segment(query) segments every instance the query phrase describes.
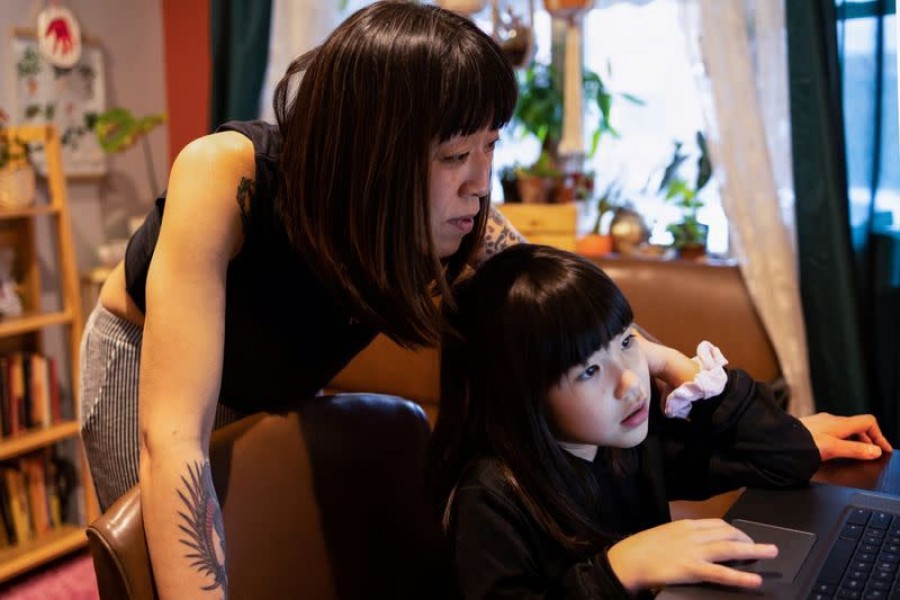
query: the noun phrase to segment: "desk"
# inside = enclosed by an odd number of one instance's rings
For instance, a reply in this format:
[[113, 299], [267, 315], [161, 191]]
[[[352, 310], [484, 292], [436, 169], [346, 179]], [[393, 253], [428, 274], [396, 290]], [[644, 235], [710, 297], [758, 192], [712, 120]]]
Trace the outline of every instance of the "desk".
[[[835, 460], [824, 463], [814, 477], [813, 481], [838, 485], [853, 488], [900, 496], [900, 448], [893, 452], [884, 454], [879, 459], [871, 461]], [[741, 489], [719, 495], [703, 501], [674, 501], [670, 503], [673, 520], [688, 518], [714, 518], [723, 516], [741, 494]]]

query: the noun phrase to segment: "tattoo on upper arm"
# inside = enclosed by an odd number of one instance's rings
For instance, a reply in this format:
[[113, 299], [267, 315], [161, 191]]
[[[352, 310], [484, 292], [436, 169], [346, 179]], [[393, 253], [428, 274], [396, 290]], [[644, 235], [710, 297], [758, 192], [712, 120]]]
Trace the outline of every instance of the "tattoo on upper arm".
[[514, 229], [496, 207], [491, 206], [489, 210], [489, 220], [483, 243], [483, 252], [479, 262], [481, 264], [495, 254], [510, 246], [521, 243], [526, 243], [527, 240], [517, 231]]
[[179, 512], [179, 528], [183, 534], [179, 541], [190, 549], [185, 557], [191, 560], [191, 566], [201, 575], [212, 578], [212, 582], [201, 588], [206, 591], [220, 589], [227, 598], [227, 576], [225, 568], [225, 541], [223, 520], [215, 494], [209, 462], [188, 464], [188, 476], [182, 476], [183, 489], [177, 491], [184, 507]]
[[250, 221], [251, 206], [255, 192], [255, 180], [242, 177], [237, 188], [236, 198], [239, 208], [244, 232], [246, 235]]

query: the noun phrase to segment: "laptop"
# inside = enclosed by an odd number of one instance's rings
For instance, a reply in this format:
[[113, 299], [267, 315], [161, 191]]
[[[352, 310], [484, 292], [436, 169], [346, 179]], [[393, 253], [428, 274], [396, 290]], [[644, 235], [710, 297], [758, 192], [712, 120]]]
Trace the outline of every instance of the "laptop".
[[[900, 589], [900, 450], [895, 450], [882, 466], [879, 485], [886, 493], [813, 482], [808, 487], [784, 490], [747, 489], [724, 516], [725, 520], [747, 533], [757, 542], [778, 544], [780, 554], [774, 559], [733, 564], [734, 568], [760, 573], [764, 579], [762, 589], [746, 590], [706, 584], [669, 586], [656, 597], [663, 600], [766, 598], [795, 600], [845, 597], [865, 599], [893, 598], [889, 588]], [[839, 596], [842, 586], [857, 592]], [[876, 466], [855, 464], [850, 468], [866, 468]]]

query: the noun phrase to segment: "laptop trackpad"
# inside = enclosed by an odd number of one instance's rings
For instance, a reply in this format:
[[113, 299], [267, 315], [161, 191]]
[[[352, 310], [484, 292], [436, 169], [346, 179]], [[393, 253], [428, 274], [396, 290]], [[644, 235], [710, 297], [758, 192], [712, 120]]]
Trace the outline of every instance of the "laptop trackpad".
[[768, 543], [775, 544], [779, 550], [778, 556], [773, 559], [766, 559], [755, 561], [735, 561], [727, 564], [739, 570], [758, 573], [766, 580], [776, 579], [786, 583], [792, 582], [802, 566], [816, 539], [815, 533], [785, 528], [741, 519], [733, 519], [731, 524], [746, 533], [757, 543]]

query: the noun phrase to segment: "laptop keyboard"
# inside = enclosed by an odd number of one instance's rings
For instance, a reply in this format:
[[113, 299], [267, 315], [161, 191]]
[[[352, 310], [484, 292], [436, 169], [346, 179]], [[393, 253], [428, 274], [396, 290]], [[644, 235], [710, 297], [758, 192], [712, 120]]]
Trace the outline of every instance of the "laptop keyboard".
[[897, 577], [900, 564], [900, 515], [881, 511], [858, 508], [852, 508], [846, 517], [839, 537], [834, 543], [809, 596], [809, 600], [844, 599], [877, 600], [900, 600], [900, 582]]

